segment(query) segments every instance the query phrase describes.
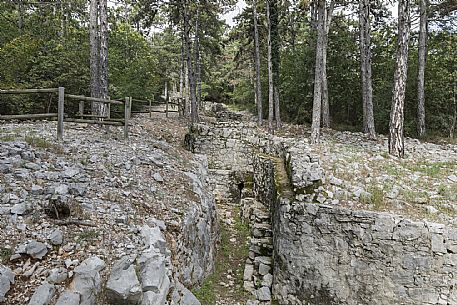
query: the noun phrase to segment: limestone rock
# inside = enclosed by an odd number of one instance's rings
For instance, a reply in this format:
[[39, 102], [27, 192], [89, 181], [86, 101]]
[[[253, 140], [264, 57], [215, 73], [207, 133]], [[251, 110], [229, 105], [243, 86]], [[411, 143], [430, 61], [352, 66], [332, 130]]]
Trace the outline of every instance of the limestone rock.
[[258, 301], [271, 301], [271, 292], [269, 288], [267, 287], [261, 287], [261, 288], [253, 292]]
[[5, 300], [5, 296], [8, 292], [10, 289], [12, 284], [14, 284], [15, 274], [7, 267], [0, 264], [0, 302], [2, 302]]
[[57, 246], [62, 244], [63, 242], [63, 232], [59, 229], [55, 229], [49, 236], [49, 242], [53, 245]]
[[28, 304], [29, 305], [49, 305], [56, 291], [55, 286], [46, 282], [45, 283], [38, 287], [32, 296]]
[[64, 291], [60, 296], [57, 301], [56, 305], [79, 305], [80, 303], [80, 297], [79, 293], [67, 291]]
[[67, 269], [66, 269], [62, 267], [58, 268], [55, 268], [50, 271], [50, 273], [47, 278], [47, 281], [52, 284], [59, 284], [63, 282], [68, 278], [68, 274]]
[[106, 285], [106, 295], [109, 301], [113, 304], [136, 304], [142, 299], [142, 289], [136, 273], [134, 261], [136, 259], [126, 256], [115, 262]]

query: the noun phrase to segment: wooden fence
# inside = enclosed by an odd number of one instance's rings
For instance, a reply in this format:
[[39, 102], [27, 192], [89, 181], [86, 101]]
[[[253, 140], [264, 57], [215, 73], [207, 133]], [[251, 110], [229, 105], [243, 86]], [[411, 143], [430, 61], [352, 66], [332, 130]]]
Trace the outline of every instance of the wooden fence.
[[[0, 115], [0, 120], [23, 120], [32, 119], [57, 118], [57, 138], [59, 141], [63, 140], [64, 130], [64, 122], [86, 123], [90, 124], [107, 125], [124, 126], [124, 138], [128, 140], [129, 121], [131, 114], [132, 97], [126, 97], [124, 101], [113, 100], [100, 98], [96, 98], [77, 95], [65, 94], [65, 87], [60, 87], [58, 88], [34, 89], [22, 89], [0, 90], [0, 94], [23, 94], [46, 93], [58, 93], [58, 109], [57, 113], [30, 114], [16, 115]], [[108, 106], [107, 116], [99, 117], [91, 115], [84, 115], [83, 110], [84, 107], [79, 106], [80, 113], [78, 113], [77, 117], [81, 117], [80, 119], [76, 118], [71, 118], [65, 117], [65, 98], [70, 99], [75, 99], [84, 102], [84, 101], [104, 103]], [[116, 119], [111, 119], [110, 112], [110, 104], [123, 105], [124, 107], [124, 118], [120, 120]], [[84, 119], [84, 117], [90, 117], [93, 119]]]

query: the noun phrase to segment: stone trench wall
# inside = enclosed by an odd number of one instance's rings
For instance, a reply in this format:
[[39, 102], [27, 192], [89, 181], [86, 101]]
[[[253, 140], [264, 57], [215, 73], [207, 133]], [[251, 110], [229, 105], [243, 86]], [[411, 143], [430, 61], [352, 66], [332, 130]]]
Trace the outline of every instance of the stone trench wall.
[[305, 203], [283, 201], [278, 202], [275, 223], [275, 254], [274, 295], [284, 304], [457, 304], [457, 229], [433, 223], [411, 221], [398, 216], [382, 213], [350, 210], [343, 208]]
[[[259, 136], [254, 125], [232, 122], [220, 122], [212, 126], [199, 125], [193, 136], [192, 148], [194, 152], [207, 154], [211, 178], [216, 181], [213, 187], [215, 195], [231, 192], [230, 185], [234, 183], [233, 172], [254, 172], [254, 199], [264, 204], [270, 199], [273, 241], [273, 272], [272, 295], [281, 304], [306, 305], [337, 304], [390, 304], [457, 304], [457, 229], [423, 221], [413, 221], [392, 214], [352, 210], [340, 207], [313, 203], [317, 195], [316, 190], [322, 182], [323, 173], [316, 158], [303, 143], [296, 145], [290, 142], [281, 143], [281, 139]], [[264, 153], [284, 157], [295, 198], [288, 199], [274, 196], [274, 170], [265, 166], [272, 162], [253, 162]], [[257, 273], [254, 256], [254, 278]], [[253, 210], [248, 204], [244, 208]], [[248, 272], [252, 277], [252, 267]], [[253, 289], [251, 284], [246, 288]]]

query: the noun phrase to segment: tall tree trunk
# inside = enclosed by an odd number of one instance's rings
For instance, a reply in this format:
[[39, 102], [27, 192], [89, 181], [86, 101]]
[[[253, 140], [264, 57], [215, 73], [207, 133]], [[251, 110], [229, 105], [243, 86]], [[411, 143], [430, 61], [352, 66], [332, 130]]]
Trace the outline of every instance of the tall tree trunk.
[[185, 108], [186, 110], [186, 100], [185, 98], [186, 94], [184, 91], [185, 85], [184, 81], [186, 73], [185, 74], [185, 69], [184, 48], [184, 42], [183, 35], [181, 35], [182, 40], [181, 41], [181, 54], [180, 61], [181, 59], [180, 76], [180, 85], [179, 89], [181, 100], [180, 98], [179, 105], [179, 115], [185, 117], [186, 115]]
[[259, 37], [257, 19], [257, 1], [255, 0], [253, 2], [253, 8], [254, 28], [254, 32], [255, 54], [255, 67], [256, 89], [255, 87], [256, 94], [257, 116], [258, 126], [262, 125], [263, 116], [262, 97], [261, 85], [260, 70], [261, 69], [260, 62], [260, 54]]
[[273, 132], [274, 109], [274, 87], [273, 74], [272, 55], [272, 51], [271, 30], [270, 7], [270, 0], [266, 0], [267, 24], [268, 22], [268, 72], [269, 94], [269, 107], [268, 122], [268, 126], [269, 132]]
[[[99, 55], [99, 38], [98, 15], [98, 0], [90, 0], [90, 88], [92, 97], [100, 97], [99, 68], [99, 62], [100, 64]], [[92, 103], [92, 112], [95, 113], [97, 112], [95, 103]]]
[[184, 16], [183, 20], [184, 22], [185, 44], [187, 59], [187, 66], [189, 82], [190, 89], [191, 109], [191, 123], [192, 125], [198, 122], [199, 120], [197, 103], [196, 90], [196, 86], [194, 70], [192, 64], [192, 58], [191, 51], [192, 49], [190, 39], [190, 24], [189, 7], [188, 9], [189, 2], [186, 0], [184, 3], [184, 8], [183, 12]]
[[197, 8], [196, 22], [195, 35], [195, 59], [196, 81], [196, 90], [197, 104], [199, 108], [199, 109], [203, 109], [203, 106], [201, 96], [202, 95], [201, 88], [201, 64], [200, 43], [200, 10], [201, 9]]
[[[99, 61], [100, 97], [103, 98], [109, 98], [108, 87], [108, 15], [107, 0], [99, 0], [99, 19], [100, 47], [99, 52], [100, 56]], [[100, 116], [106, 116], [107, 106], [103, 103], [96, 103], [96, 114]]]
[[[324, 10], [324, 38], [322, 46], [322, 71], [321, 69], [322, 77], [321, 75], [322, 83], [322, 123], [323, 127], [330, 128], [330, 115], [328, 93], [327, 68], [327, 61], [328, 39], [329, 31], [332, 19], [334, 6], [335, 4], [334, 0], [331, 0], [330, 4], [328, 9]], [[323, 4], [325, 5], [326, 0]]]
[[316, 49], [315, 72], [314, 88], [313, 107], [312, 119], [311, 134], [311, 143], [315, 144], [319, 143], [320, 137], [321, 112], [322, 98], [322, 80], [323, 58], [323, 48], [325, 36], [325, 0], [318, 0], [317, 7], [318, 5], [317, 22], [317, 38]]
[[364, 133], [368, 134], [370, 138], [375, 138], [376, 136], [374, 121], [373, 100], [372, 77], [371, 56], [371, 39], [370, 16], [370, 0], [359, 0], [359, 27], [360, 41], [361, 65], [362, 94], [363, 110], [363, 127]]
[[455, 135], [455, 131], [457, 126], [457, 102], [456, 95], [457, 91], [456, 87], [456, 83], [454, 83], [453, 88], [453, 115], [451, 119], [449, 131], [449, 136], [452, 140], [453, 139]]
[[418, 83], [417, 85], [418, 91], [418, 133], [419, 137], [423, 137], [426, 133], [425, 118], [425, 73], [427, 53], [428, 24], [427, 0], [420, 0], [420, 27], [419, 36], [418, 59], [418, 75], [417, 79]]
[[389, 153], [400, 158], [404, 158], [404, 105], [406, 86], [408, 63], [408, 46], [410, 34], [410, 0], [400, 0], [398, 6], [398, 37], [396, 61], [396, 66], [394, 78], [394, 85], [389, 128]]
[[280, 81], [280, 46], [279, 25], [279, 21], [278, 0], [270, 0], [270, 23], [271, 31], [272, 61], [273, 83], [274, 105], [274, 112], [275, 116], [276, 128], [281, 128], [280, 105], [279, 85]]

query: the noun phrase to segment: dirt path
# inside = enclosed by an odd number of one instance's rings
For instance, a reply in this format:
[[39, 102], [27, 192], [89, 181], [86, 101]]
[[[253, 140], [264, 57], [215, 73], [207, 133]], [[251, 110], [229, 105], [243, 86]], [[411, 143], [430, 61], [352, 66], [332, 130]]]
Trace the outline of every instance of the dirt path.
[[218, 202], [217, 205], [221, 228], [220, 229], [221, 235], [215, 270], [214, 274], [207, 279], [199, 290], [195, 291], [197, 296], [203, 305], [245, 305], [251, 296], [243, 289], [243, 276], [245, 261], [248, 256], [248, 246], [249, 230], [247, 226], [241, 222], [240, 216], [239, 207], [233, 204]]

